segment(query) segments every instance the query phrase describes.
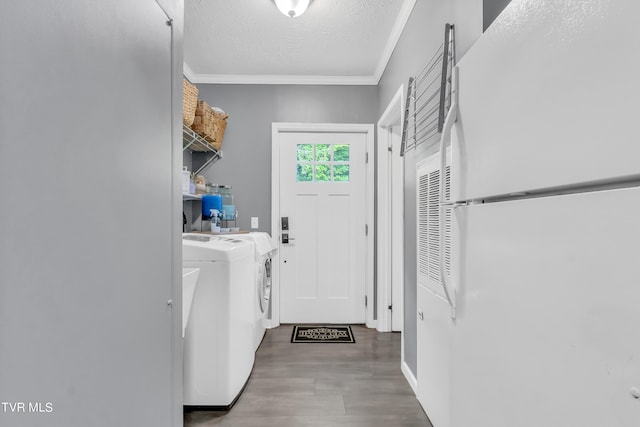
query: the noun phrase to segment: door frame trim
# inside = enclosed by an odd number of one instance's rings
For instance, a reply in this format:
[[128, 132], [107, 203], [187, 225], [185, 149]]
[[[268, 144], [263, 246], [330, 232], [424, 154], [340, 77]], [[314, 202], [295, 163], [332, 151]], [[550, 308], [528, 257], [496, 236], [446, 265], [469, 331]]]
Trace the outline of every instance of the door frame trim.
[[[289, 132], [319, 132], [326, 133], [337, 132], [366, 134], [366, 151], [368, 155], [368, 161], [366, 165], [366, 221], [369, 231], [366, 241], [367, 253], [366, 257], [365, 288], [365, 295], [368, 301], [366, 309], [366, 327], [375, 328], [374, 313], [374, 242], [375, 238], [374, 205], [375, 190], [374, 181], [375, 164], [374, 157], [374, 124], [328, 123], [300, 123], [272, 122], [271, 183], [271, 236], [279, 249], [281, 240], [279, 223], [280, 213], [280, 182], [279, 141], [278, 134]], [[273, 256], [272, 271], [272, 315], [267, 326], [273, 328], [280, 325], [280, 297], [279, 250]]]
[[[393, 204], [391, 198], [396, 197], [404, 200], [403, 190], [404, 164], [400, 155], [401, 136], [396, 137], [389, 128], [399, 126], [401, 135], [404, 116], [403, 102], [405, 85], [401, 85], [392, 98], [377, 123], [377, 194], [376, 211], [377, 215], [376, 254], [377, 260], [376, 279], [378, 300], [377, 331], [386, 332], [392, 331], [392, 314], [387, 307], [393, 303], [395, 313], [402, 319], [400, 331], [403, 331], [404, 301], [404, 281], [403, 258], [404, 245], [403, 224], [403, 203]], [[396, 291], [400, 301], [392, 301], [394, 286], [398, 287]], [[391, 172], [396, 174], [398, 179], [394, 181]]]

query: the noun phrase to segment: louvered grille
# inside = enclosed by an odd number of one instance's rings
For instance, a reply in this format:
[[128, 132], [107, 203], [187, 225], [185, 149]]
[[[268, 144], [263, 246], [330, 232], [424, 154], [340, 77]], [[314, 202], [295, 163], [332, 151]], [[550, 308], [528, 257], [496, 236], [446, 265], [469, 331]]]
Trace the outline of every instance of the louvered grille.
[[429, 263], [428, 256], [429, 251], [428, 248], [429, 239], [428, 235], [429, 227], [429, 174], [426, 174], [419, 177], [418, 192], [418, 265], [419, 273], [424, 276], [428, 276]]
[[[440, 211], [439, 207], [440, 179], [439, 169], [431, 169], [418, 176], [418, 267], [419, 275], [424, 277], [433, 282], [440, 283], [440, 244], [439, 221]], [[452, 223], [451, 210], [447, 209], [445, 215], [445, 232], [444, 259], [447, 275], [450, 276], [451, 266], [451, 233]], [[447, 166], [445, 173], [445, 195], [448, 200], [450, 196], [450, 167]]]
[[439, 188], [440, 182], [439, 175], [439, 171], [433, 171], [429, 173], [429, 184], [427, 201], [428, 205], [428, 230], [427, 234], [428, 260], [428, 276], [431, 280], [438, 281], [440, 273], [439, 268], [439, 260], [438, 256], [440, 239], [439, 238]]
[[[448, 277], [452, 276], [451, 275], [451, 257], [452, 235], [452, 210], [448, 208], [445, 212], [445, 231], [444, 235], [445, 239], [444, 250], [444, 260], [445, 270]], [[445, 200], [450, 200], [451, 196], [451, 175], [450, 166], [447, 166], [445, 170]]]

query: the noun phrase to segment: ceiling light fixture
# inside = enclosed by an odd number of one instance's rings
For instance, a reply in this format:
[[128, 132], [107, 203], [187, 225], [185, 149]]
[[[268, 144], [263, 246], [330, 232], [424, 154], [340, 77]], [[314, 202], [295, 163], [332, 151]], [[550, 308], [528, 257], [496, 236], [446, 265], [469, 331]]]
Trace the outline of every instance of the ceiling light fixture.
[[297, 17], [303, 14], [306, 10], [310, 4], [310, 0], [273, 0], [278, 8], [284, 15], [292, 18]]

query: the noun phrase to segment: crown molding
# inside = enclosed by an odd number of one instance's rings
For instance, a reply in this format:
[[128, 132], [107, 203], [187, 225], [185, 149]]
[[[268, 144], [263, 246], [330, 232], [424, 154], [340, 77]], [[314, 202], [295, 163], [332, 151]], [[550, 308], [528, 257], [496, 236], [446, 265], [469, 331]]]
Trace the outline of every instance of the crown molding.
[[186, 62], [183, 62], [183, 75], [192, 83], [198, 83], [194, 80], [196, 76], [196, 75], [189, 66]]
[[406, 25], [416, 3], [416, 0], [405, 0], [400, 10], [381, 56], [374, 75], [376, 80], [376, 84], [378, 84], [385, 70]]
[[185, 62], [184, 67], [184, 74], [192, 83], [211, 84], [248, 84], [279, 85], [378, 85], [378, 79], [374, 76], [325, 76], [303, 75], [227, 75], [205, 74], [194, 74]]

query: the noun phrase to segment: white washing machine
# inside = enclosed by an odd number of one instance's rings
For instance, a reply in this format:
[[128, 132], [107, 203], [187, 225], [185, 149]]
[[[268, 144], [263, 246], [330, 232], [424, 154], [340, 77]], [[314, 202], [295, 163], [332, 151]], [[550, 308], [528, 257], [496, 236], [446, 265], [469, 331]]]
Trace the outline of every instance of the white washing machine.
[[184, 404], [187, 409], [219, 409], [228, 410], [235, 402], [245, 386], [253, 367], [255, 355], [254, 343], [255, 335], [253, 318], [255, 246], [253, 242], [229, 237], [187, 233], [183, 235], [183, 268], [200, 268], [199, 277], [184, 338]]
[[182, 337], [184, 338], [190, 314], [196, 287], [200, 272], [199, 268], [183, 268], [182, 285]]
[[235, 238], [253, 241], [255, 244], [255, 271], [254, 336], [254, 348], [257, 350], [264, 336], [266, 327], [270, 317], [270, 305], [272, 278], [271, 276], [272, 270], [271, 265], [272, 259], [278, 247], [267, 232], [252, 232], [247, 234], [241, 234], [235, 235]]

